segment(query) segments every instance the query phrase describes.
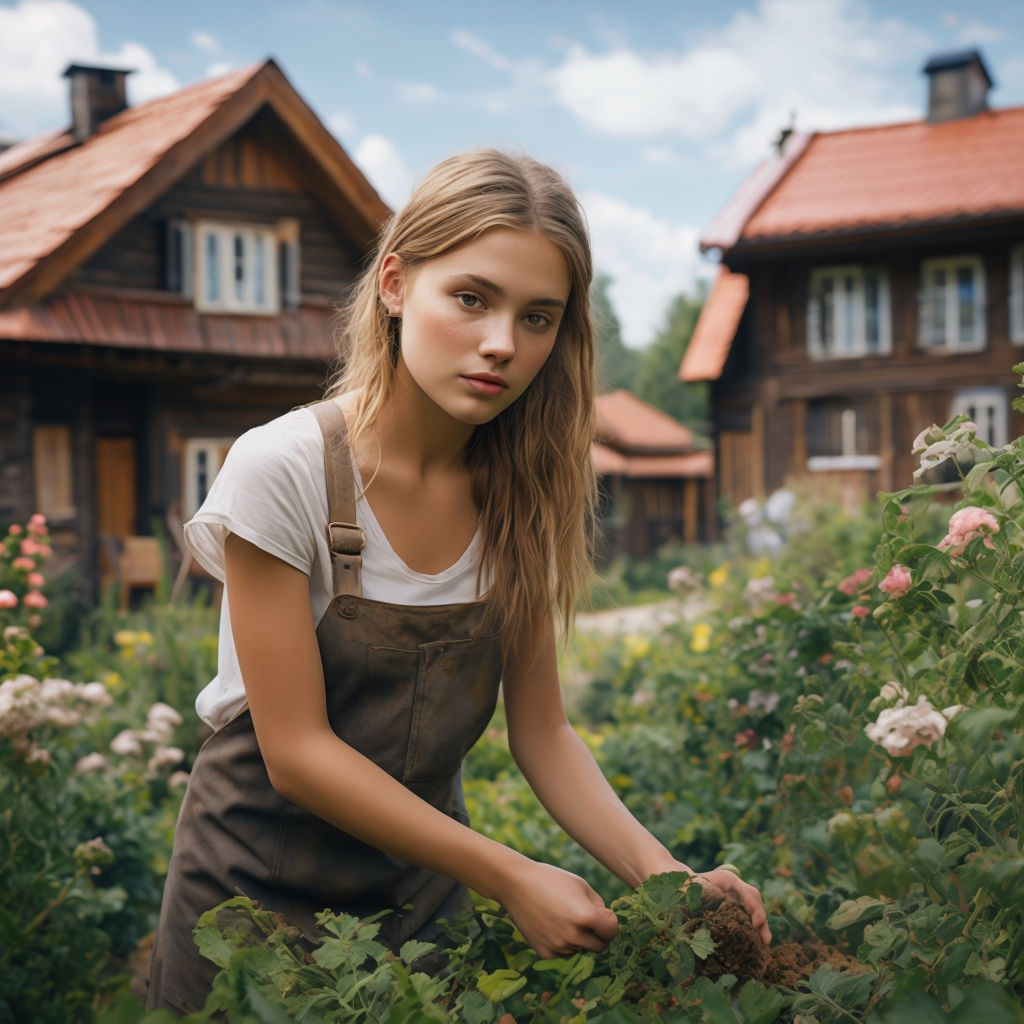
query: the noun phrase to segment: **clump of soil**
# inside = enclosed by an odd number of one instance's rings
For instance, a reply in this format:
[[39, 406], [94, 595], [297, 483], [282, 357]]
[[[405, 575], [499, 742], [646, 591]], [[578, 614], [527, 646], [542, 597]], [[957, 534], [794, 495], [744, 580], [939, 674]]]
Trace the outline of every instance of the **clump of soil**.
[[752, 924], [746, 911], [737, 904], [726, 901], [709, 900], [705, 902], [701, 915], [715, 943], [715, 950], [706, 960], [697, 962], [696, 973], [715, 980], [727, 974], [735, 975], [739, 984], [753, 979], [764, 984], [793, 989], [824, 963], [828, 963], [843, 973], [859, 973], [869, 969], [849, 954], [811, 935], [800, 941], [793, 940], [766, 946]]

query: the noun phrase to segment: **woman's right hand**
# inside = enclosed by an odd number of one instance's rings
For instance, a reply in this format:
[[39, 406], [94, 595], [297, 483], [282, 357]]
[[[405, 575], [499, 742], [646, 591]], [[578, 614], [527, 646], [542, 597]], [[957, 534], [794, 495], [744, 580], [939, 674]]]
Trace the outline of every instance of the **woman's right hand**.
[[606, 907], [602, 899], [582, 878], [559, 868], [523, 858], [522, 867], [497, 896], [528, 943], [540, 957], [544, 959], [571, 955], [581, 950], [600, 952], [617, 933], [619, 925], [616, 915]]

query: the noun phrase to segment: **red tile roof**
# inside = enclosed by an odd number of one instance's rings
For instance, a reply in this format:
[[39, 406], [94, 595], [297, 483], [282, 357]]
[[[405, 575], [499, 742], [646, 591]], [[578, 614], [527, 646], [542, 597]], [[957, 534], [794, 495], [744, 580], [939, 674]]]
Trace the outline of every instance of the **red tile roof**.
[[40, 305], [0, 313], [0, 338], [20, 341], [77, 343], [172, 352], [201, 352], [242, 356], [329, 360], [336, 354], [331, 339], [334, 313], [328, 308], [309, 306], [273, 317], [237, 315], [200, 315], [191, 304], [179, 302], [140, 301], [96, 296], [81, 292], [66, 292]]
[[627, 454], [679, 454], [693, 449], [694, 441], [691, 431], [672, 417], [650, 405], [625, 389], [600, 395], [595, 399], [596, 433], [598, 440], [611, 448]]
[[711, 478], [714, 470], [714, 457], [712, 451], [701, 451], [678, 455], [647, 456], [643, 455], [625, 455], [595, 442], [591, 447], [591, 459], [595, 474], [602, 476], [622, 476], [632, 478]]
[[[0, 183], [0, 290], [10, 286], [41, 260], [58, 249], [159, 164], [184, 139], [188, 138], [213, 112], [259, 72], [263, 65], [253, 65], [128, 109], [100, 124], [96, 133], [78, 146], [71, 144], [70, 134], [22, 143], [5, 152], [0, 163], [0, 177], [5, 166], [16, 172]], [[65, 141], [69, 147], [32, 167], [27, 167], [49, 148], [59, 149]]]
[[702, 309], [681, 364], [679, 375], [683, 381], [691, 382], [717, 380], [721, 375], [734, 337], [749, 297], [749, 281], [746, 275], [733, 272], [721, 265], [716, 279]]
[[0, 155], [0, 309], [30, 305], [54, 290], [74, 267], [171, 186], [210, 151], [239, 130], [263, 105], [270, 105], [294, 137], [294, 143], [322, 170], [320, 198], [358, 246], [369, 245], [390, 211], [273, 61], [266, 60], [125, 110], [100, 123], [94, 135], [77, 145], [67, 131], [22, 143]]
[[[918, 122], [814, 134], [800, 155], [747, 218], [738, 236], [739, 244], [873, 231], [1024, 215], [1024, 106], [991, 111], [940, 123]], [[718, 245], [710, 236], [704, 241]]]

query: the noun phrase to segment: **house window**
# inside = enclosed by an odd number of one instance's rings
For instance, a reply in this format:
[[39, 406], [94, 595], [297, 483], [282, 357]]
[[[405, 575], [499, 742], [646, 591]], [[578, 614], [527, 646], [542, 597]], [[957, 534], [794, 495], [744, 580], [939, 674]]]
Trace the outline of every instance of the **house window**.
[[277, 247], [276, 232], [271, 228], [200, 221], [195, 227], [196, 306], [202, 312], [242, 312], [276, 314], [279, 310]]
[[966, 416], [977, 425], [977, 436], [993, 447], [1003, 447], [1009, 442], [1007, 398], [1005, 392], [997, 388], [978, 388], [958, 391], [954, 394], [951, 406], [951, 417], [962, 414]]
[[198, 438], [188, 440], [185, 445], [183, 471], [183, 519], [190, 519], [204, 502], [234, 439], [230, 438]]
[[1024, 245], [1012, 248], [1010, 256], [1010, 277], [1009, 306], [1010, 336], [1013, 343], [1019, 345], [1024, 344]]
[[33, 460], [35, 509], [55, 521], [73, 519], [76, 512], [73, 491], [73, 468], [71, 427], [64, 425], [37, 425], [33, 431]]
[[811, 274], [807, 315], [808, 352], [813, 358], [843, 358], [888, 353], [891, 345], [890, 308], [888, 278], [884, 271], [877, 268], [853, 266], [819, 268]]
[[806, 448], [808, 455], [808, 469], [812, 471], [877, 469], [880, 465], [873, 422], [863, 404], [858, 402], [829, 399], [808, 402], [805, 425]]
[[926, 261], [922, 266], [919, 318], [919, 338], [922, 345], [937, 350], [958, 351], [977, 351], [985, 346], [985, 304], [983, 264], [980, 258], [972, 256], [950, 258]]

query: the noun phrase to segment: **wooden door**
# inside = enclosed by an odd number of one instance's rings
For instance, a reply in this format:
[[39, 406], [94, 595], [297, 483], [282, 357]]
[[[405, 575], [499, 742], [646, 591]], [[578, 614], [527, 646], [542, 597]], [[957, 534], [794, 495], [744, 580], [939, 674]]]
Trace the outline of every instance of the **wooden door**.
[[119, 548], [118, 541], [136, 533], [137, 489], [135, 444], [133, 438], [117, 437], [103, 437], [96, 440], [96, 491], [98, 530], [101, 543], [101, 569], [104, 579], [109, 580], [116, 570], [116, 553]]

